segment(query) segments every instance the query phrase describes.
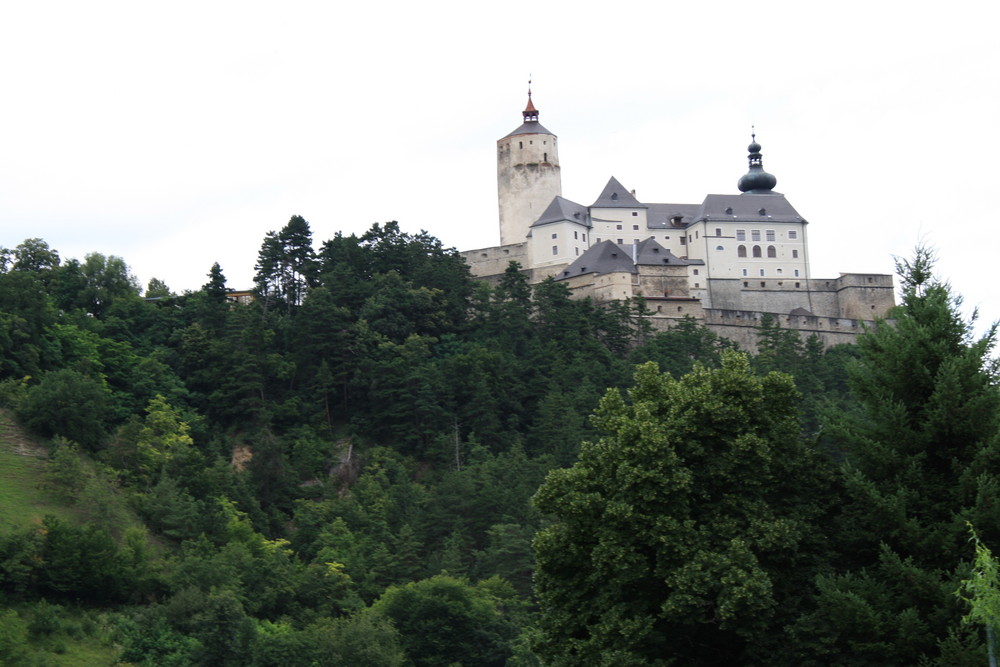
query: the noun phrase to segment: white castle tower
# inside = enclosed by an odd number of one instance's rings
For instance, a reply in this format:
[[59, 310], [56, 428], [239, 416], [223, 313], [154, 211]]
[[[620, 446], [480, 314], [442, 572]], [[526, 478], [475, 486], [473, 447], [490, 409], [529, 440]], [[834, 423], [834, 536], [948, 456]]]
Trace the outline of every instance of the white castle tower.
[[538, 123], [539, 112], [533, 105], [529, 86], [527, 106], [523, 112], [523, 125], [498, 141], [498, 196], [501, 245], [520, 243], [525, 241], [532, 223], [539, 218], [556, 196], [561, 196], [561, 177], [557, 146], [557, 137]]

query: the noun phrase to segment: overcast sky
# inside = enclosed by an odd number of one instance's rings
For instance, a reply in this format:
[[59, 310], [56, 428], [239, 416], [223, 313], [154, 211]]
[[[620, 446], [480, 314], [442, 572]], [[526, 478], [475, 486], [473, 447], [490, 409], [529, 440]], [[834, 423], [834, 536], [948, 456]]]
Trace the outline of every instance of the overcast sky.
[[989, 321], [1000, 318], [994, 268], [999, 264], [1000, 52], [997, 2], [860, 2], [396, 2], [97, 2], [6, 2], [0, 11], [0, 245], [12, 248], [26, 238], [42, 237], [66, 259], [96, 252], [122, 256], [144, 284], [155, 275], [176, 291], [198, 288], [216, 260], [235, 289], [249, 287], [262, 238], [298, 213], [310, 221], [317, 247], [337, 232], [360, 233], [376, 222], [398, 220], [405, 231], [427, 230], [449, 246], [468, 249], [498, 244], [495, 142], [520, 124], [530, 72], [541, 123], [559, 137], [564, 196], [583, 205], [592, 203], [612, 174], [646, 202], [699, 203], [708, 193], [736, 193], [754, 124], [766, 169], [809, 224], [813, 277], [834, 277], [841, 272], [893, 272], [893, 255], [908, 256], [919, 241], [938, 248], [940, 273]]

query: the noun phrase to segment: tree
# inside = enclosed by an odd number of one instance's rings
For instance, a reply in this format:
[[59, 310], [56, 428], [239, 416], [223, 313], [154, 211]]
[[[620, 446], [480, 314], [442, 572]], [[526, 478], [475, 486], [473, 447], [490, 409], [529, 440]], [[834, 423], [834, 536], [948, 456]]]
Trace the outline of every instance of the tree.
[[603, 397], [594, 422], [606, 435], [595, 443], [583, 443], [578, 462], [570, 468], [551, 471], [534, 499], [539, 509], [551, 515], [554, 522], [535, 537], [536, 591], [541, 609], [539, 655], [550, 665], [770, 664], [772, 650], [781, 641], [782, 627], [798, 608], [800, 591], [818, 565], [818, 533], [811, 525], [822, 513], [821, 500], [828, 483], [821, 457], [799, 437], [794, 386], [788, 377], [774, 372], [760, 379], [752, 374], [746, 356], [727, 350], [717, 371], [700, 366], [679, 380], [659, 372], [653, 363], [639, 367], [627, 403], [616, 389]]
[[400, 635], [400, 643], [409, 661], [420, 667], [446, 667], [457, 664], [487, 667], [504, 665], [511, 652], [509, 644], [515, 633], [515, 628], [498, 613], [496, 600], [488, 591], [447, 575], [439, 575], [429, 579], [389, 588], [372, 606], [369, 613], [390, 620]]
[[988, 642], [989, 660], [990, 667], [997, 667], [995, 652], [995, 630], [1000, 618], [1000, 565], [989, 549], [979, 539], [974, 530], [970, 528], [975, 548], [976, 556], [972, 572], [968, 578], [962, 581], [961, 588], [955, 593], [961, 595], [965, 594], [971, 608], [962, 621], [969, 623], [979, 623], [985, 627]]
[[163, 280], [154, 277], [148, 281], [145, 293], [145, 298], [163, 298], [172, 296], [172, 293], [169, 287]]
[[858, 338], [859, 358], [851, 370], [851, 387], [859, 403], [858, 409], [838, 414], [824, 431], [846, 459], [840, 476], [844, 495], [838, 520], [832, 524], [831, 541], [838, 546], [837, 573], [817, 580], [817, 610], [800, 621], [796, 633], [801, 655], [808, 655], [818, 664], [832, 664], [849, 658], [856, 664], [905, 664], [956, 665], [980, 662], [983, 650], [978, 638], [960, 625], [961, 607], [953, 594], [969, 565], [955, 560], [966, 549], [966, 522], [978, 527], [984, 545], [1000, 544], [1000, 509], [995, 501], [1000, 488], [997, 464], [1000, 459], [1000, 398], [996, 360], [991, 357], [996, 335], [995, 324], [977, 339], [973, 334], [974, 322], [961, 316], [961, 299], [933, 275], [934, 253], [919, 247], [913, 259], [897, 261], [902, 297], [890, 323], [881, 323]]
[[14, 259], [13, 270], [18, 271], [40, 272], [57, 268], [59, 266], [60, 260], [58, 252], [50, 248], [46, 242], [39, 238], [27, 239], [17, 246], [14, 252]]
[[38, 384], [29, 390], [19, 409], [19, 415], [27, 426], [48, 437], [59, 435], [74, 441], [87, 448], [96, 449], [105, 436], [110, 399], [109, 391], [104, 383], [75, 370], [65, 369], [44, 374]]
[[316, 283], [317, 265], [312, 245], [311, 231], [308, 222], [300, 216], [296, 215], [278, 232], [267, 232], [258, 255], [255, 282], [265, 310], [275, 303], [283, 303], [288, 313], [293, 306], [300, 305], [306, 294], [308, 288]]
[[139, 478], [151, 483], [175, 457], [182, 456], [192, 447], [193, 441], [189, 433], [189, 425], [182, 420], [178, 411], [170, 405], [162, 395], [157, 394], [149, 402], [146, 408], [146, 416], [142, 422], [137, 421], [120, 436], [120, 447], [130, 450], [128, 456], [137, 471]]

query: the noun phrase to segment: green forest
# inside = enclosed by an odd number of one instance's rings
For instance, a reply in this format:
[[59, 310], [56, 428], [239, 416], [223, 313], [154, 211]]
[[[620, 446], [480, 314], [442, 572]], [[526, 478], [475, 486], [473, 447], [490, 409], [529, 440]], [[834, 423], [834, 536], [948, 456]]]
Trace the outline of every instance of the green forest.
[[1000, 396], [992, 326], [984, 334], [934, 268], [933, 252], [923, 247], [897, 262], [898, 307], [852, 344], [827, 349], [766, 317], [758, 325], [758, 352], [746, 354], [690, 319], [655, 332], [641, 301], [603, 304], [571, 299], [566, 285], [550, 280], [531, 286], [515, 263], [495, 286], [472, 279], [461, 256], [427, 233], [407, 234], [394, 222], [373, 225], [366, 233], [314, 242], [308, 221], [297, 215], [260, 242], [251, 302], [233, 302], [222, 266], [207, 267], [203, 287], [177, 295], [158, 278], [141, 287], [123, 258], [96, 253], [68, 260], [39, 238], [0, 251], [0, 665], [551, 666], [987, 666], [1000, 602], [996, 549], [1000, 549]]

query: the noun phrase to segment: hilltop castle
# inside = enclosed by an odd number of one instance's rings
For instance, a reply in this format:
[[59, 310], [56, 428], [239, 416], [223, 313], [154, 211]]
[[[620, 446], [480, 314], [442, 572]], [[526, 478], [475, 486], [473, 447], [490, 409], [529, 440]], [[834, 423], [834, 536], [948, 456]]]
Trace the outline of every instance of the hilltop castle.
[[566, 283], [574, 295], [601, 301], [644, 298], [655, 326], [665, 328], [687, 315], [752, 350], [756, 344], [755, 328], [766, 313], [775, 317], [782, 327], [819, 335], [826, 345], [853, 341], [862, 324], [885, 316], [894, 303], [892, 276], [883, 274], [841, 274], [838, 278], [818, 279], [810, 275], [807, 222], [780, 193], [773, 191], [778, 179], [763, 170], [761, 148], [754, 135], [748, 149], [749, 170], [737, 182], [741, 194], [707, 195], [701, 204], [644, 203], [612, 177], [592, 205], [584, 206], [562, 197], [557, 137], [541, 125], [529, 91], [522, 125], [496, 142], [501, 246], [462, 252], [474, 276], [496, 281], [513, 260], [518, 262], [532, 284], [551, 276]]

